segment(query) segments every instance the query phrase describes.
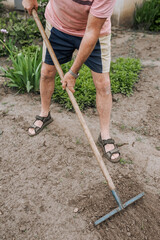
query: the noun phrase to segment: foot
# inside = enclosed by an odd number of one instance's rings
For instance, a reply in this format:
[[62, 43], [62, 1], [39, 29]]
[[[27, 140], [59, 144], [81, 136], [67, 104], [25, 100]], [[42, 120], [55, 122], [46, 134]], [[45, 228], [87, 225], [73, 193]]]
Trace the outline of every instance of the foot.
[[45, 127], [54, 120], [52, 118], [51, 116], [49, 111], [48, 116], [38, 116], [37, 114], [36, 119], [33, 124], [33, 125], [29, 127], [28, 132], [29, 136], [34, 136], [41, 132], [44, 128]]
[[106, 140], [103, 139], [102, 141], [101, 135], [100, 133], [98, 140], [98, 144], [103, 148], [104, 154], [104, 155], [109, 161], [114, 162], [114, 163], [119, 162], [120, 158], [120, 153], [118, 147], [116, 145], [114, 140], [110, 138]]

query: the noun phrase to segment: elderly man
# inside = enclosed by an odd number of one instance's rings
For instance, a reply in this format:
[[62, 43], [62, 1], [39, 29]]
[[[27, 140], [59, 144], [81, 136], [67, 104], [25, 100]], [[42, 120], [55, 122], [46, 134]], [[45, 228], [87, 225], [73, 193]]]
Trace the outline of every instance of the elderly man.
[[[111, 139], [109, 127], [112, 104], [112, 99], [109, 74], [110, 68], [110, 49], [111, 27], [111, 23], [110, 19], [113, 11], [115, 0], [50, 0], [45, 10], [46, 26], [46, 33], [58, 59], [61, 65], [71, 60], [74, 50], [77, 49], [78, 51], [77, 55], [70, 70], [65, 75], [62, 84], [62, 88], [64, 89], [68, 87], [73, 94], [75, 92], [74, 88], [79, 71], [83, 63], [84, 63], [90, 68], [96, 89], [96, 102], [100, 123], [100, 134], [97, 142], [102, 146], [105, 157], [112, 162], [118, 162], [120, 158], [120, 153], [113, 139]], [[29, 128], [28, 133], [30, 136], [34, 136], [42, 131], [45, 126], [52, 122], [52, 118], [50, 114], [50, 103], [54, 88], [54, 81], [56, 70], [49, 53], [45, 46], [43, 46], [43, 62], [41, 70], [40, 88], [41, 102], [41, 110], [40, 115], [36, 117], [33, 125]], [[37, 0], [23, 0], [23, 5], [30, 15], [33, 8], [37, 10], [38, 8]]]

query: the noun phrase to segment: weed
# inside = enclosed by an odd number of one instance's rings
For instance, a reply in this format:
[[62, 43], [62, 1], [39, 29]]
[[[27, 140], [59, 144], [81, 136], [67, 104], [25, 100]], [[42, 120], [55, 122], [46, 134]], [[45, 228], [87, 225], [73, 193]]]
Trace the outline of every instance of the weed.
[[141, 230], [144, 230], [144, 224], [142, 220], [141, 226]]
[[156, 150], [159, 151], [160, 151], [160, 146], [156, 146]]
[[131, 126], [133, 127], [128, 128], [132, 131], [138, 133], [140, 133], [140, 130], [142, 130], [138, 128]]
[[140, 138], [139, 136], [137, 139], [136, 137], [136, 141], [141, 142], [142, 140], [141, 136]]
[[127, 127], [127, 126], [123, 124], [120, 126], [121, 130], [125, 130]]
[[76, 145], [80, 145], [81, 143], [81, 139], [76, 138]]
[[132, 160], [128, 159], [130, 160], [126, 160], [123, 158], [120, 159], [120, 164], [124, 165], [127, 164], [133, 164]]

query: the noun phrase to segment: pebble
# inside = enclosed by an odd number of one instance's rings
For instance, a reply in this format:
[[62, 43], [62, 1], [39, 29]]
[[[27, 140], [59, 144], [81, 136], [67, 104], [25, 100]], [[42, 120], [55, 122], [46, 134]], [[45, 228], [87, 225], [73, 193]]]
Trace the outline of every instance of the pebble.
[[129, 232], [127, 232], [127, 236], [130, 237], [131, 235], [131, 233]]
[[75, 208], [74, 211], [74, 213], [77, 213], [79, 209], [77, 208]]
[[127, 228], [127, 232], [131, 231], [130, 230], [128, 226]]
[[3, 132], [0, 128], [0, 135], [4, 134], [3, 133]]
[[21, 226], [19, 229], [20, 231], [25, 232], [26, 231], [26, 227], [25, 226]]

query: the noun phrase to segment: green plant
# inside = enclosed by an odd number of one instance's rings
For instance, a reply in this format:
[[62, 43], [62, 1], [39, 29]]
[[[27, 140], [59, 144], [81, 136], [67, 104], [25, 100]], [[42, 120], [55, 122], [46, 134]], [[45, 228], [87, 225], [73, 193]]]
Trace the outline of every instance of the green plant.
[[160, 31], [160, 0], [144, 0], [142, 4], [140, 5], [136, 5], [136, 9], [134, 15], [134, 27], [138, 29], [142, 29], [146, 30], [155, 31], [157, 32]]
[[124, 165], [127, 164], [133, 164], [132, 160], [128, 159], [130, 160], [126, 160], [122, 158], [120, 160], [120, 164]]
[[[10, 79], [8, 86], [18, 88], [18, 90], [30, 92], [31, 91], [38, 91], [40, 73], [41, 59], [41, 50], [36, 46], [32, 46], [28, 47], [23, 47], [21, 52], [17, 54], [12, 53], [10, 57], [12, 61], [13, 68], [9, 69], [5, 71], [5, 76]], [[111, 87], [112, 93], [122, 93], [128, 96], [132, 94], [134, 85], [138, 80], [138, 75], [141, 68], [140, 60], [136, 59], [126, 58], [128, 59], [120, 58], [115, 61], [111, 63], [111, 70], [110, 74], [111, 80]], [[74, 95], [79, 106], [81, 110], [92, 107], [92, 108], [96, 107], [96, 90], [92, 78], [90, 70], [87, 66], [83, 65], [80, 71], [80, 75], [76, 82]], [[54, 101], [59, 103], [65, 108], [69, 110], [73, 110], [73, 108], [67, 93], [63, 91], [61, 81], [59, 76], [57, 73], [55, 80], [55, 89], [53, 97]], [[72, 65], [73, 61], [67, 63], [62, 65], [62, 69], [65, 74], [68, 71]], [[36, 55], [34, 53], [36, 49]]]
[[45, 26], [45, 20], [44, 16], [46, 5], [48, 4], [48, 0], [38, 0], [39, 5], [38, 10], [38, 14], [40, 19], [43, 26], [44, 28]]
[[[83, 65], [80, 71], [80, 77], [76, 80], [75, 91], [74, 95], [81, 110], [85, 109], [89, 107], [95, 107], [96, 100], [95, 95], [96, 95], [96, 91], [92, 80], [92, 76], [91, 75], [90, 70], [87, 66]], [[54, 93], [53, 98], [54, 101], [59, 103], [65, 108], [69, 110], [72, 110], [73, 108], [68, 96], [66, 92], [62, 90], [62, 84], [61, 84], [59, 75], [57, 73], [55, 81], [55, 89]], [[65, 74], [68, 70], [69, 70], [72, 65], [73, 61], [70, 62], [62, 65], [62, 69]]]
[[[33, 18], [27, 14], [20, 14], [16, 11], [12, 11], [14, 12], [9, 12], [9, 14], [4, 12], [3, 13], [0, 18], [0, 30], [2, 29], [6, 29], [7, 30], [7, 34], [5, 34], [5, 43], [8, 48], [10, 48], [11, 44], [16, 47], [20, 48], [23, 46], [28, 46], [32, 43], [36, 41], [40, 38], [41, 40], [41, 36], [35, 22]], [[38, 0], [39, 5], [38, 10], [38, 14], [42, 23], [42, 24], [45, 28], [45, 19], [44, 14], [46, 6], [48, 2], [48, 0]], [[0, 56], [5, 56], [9, 54], [8, 50], [1, 44], [0, 45]], [[1, 30], [0, 33], [0, 40], [4, 40], [4, 33], [1, 33]], [[2, 3], [1, 5], [2, 0], [0, 0], [0, 12], [2, 8]]]
[[[5, 34], [0, 31], [0, 39], [4, 41], [7, 46], [12, 44], [14, 46], [18, 46], [16, 47], [20, 48], [23, 46], [28, 46], [39, 38], [41, 38], [39, 31], [33, 18], [27, 15], [23, 15], [19, 14], [15, 11], [14, 12], [10, 12], [8, 16], [4, 15], [1, 19], [0, 17], [0, 30], [4, 30], [4, 29], [8, 32]], [[8, 55], [8, 53], [7, 49], [2, 47], [2, 44], [0, 47], [0, 56]]]
[[0, 14], [2, 12], [4, 8], [3, 1], [4, 0], [0, 0]]
[[[138, 80], [138, 75], [140, 71], [141, 67], [141, 64], [139, 59], [126, 58], [118, 58], [116, 61], [111, 63], [111, 70], [110, 74], [111, 82], [111, 87], [112, 93], [122, 93], [128, 96], [132, 94], [134, 85]], [[90, 107], [96, 107], [96, 91], [89, 68], [84, 65], [83, 65], [80, 71], [80, 75], [78, 79], [76, 80], [75, 91], [74, 95], [81, 110], [83, 110]], [[53, 100], [56, 102], [60, 103], [64, 107], [69, 110], [72, 110], [73, 108], [66, 91], [63, 91], [62, 88], [59, 76], [57, 74], [56, 78], [55, 83], [55, 91], [53, 96]], [[72, 64], [72, 62], [70, 62], [61, 66], [64, 73], [68, 71], [70, 68]]]
[[5, 78], [9, 78], [9, 82], [6, 84], [10, 87], [17, 88], [19, 91], [24, 92], [28, 92], [32, 91], [37, 92], [39, 91], [39, 83], [40, 73], [42, 54], [42, 48], [38, 46], [37, 45], [35, 53], [33, 55], [32, 49], [31, 51], [29, 46], [27, 51], [27, 49], [25, 49], [25, 55], [23, 51], [18, 53], [14, 53], [10, 52], [10, 58], [12, 62], [12, 67], [7, 69], [1, 68], [1, 69], [4, 73]]
[[4, 37], [2, 41], [2, 39], [0, 39], [0, 57], [4, 56], [8, 56], [9, 54], [9, 50], [12, 52], [16, 52], [18, 50], [14, 43], [13, 44], [12, 39], [10, 39], [6, 41], [6, 40]]
[[116, 61], [111, 63], [111, 68], [110, 72], [111, 84], [112, 93], [120, 93], [124, 94], [128, 96], [132, 94], [134, 85], [138, 80], [139, 73], [141, 69], [141, 64], [139, 59], [129, 58], [118, 58]]

